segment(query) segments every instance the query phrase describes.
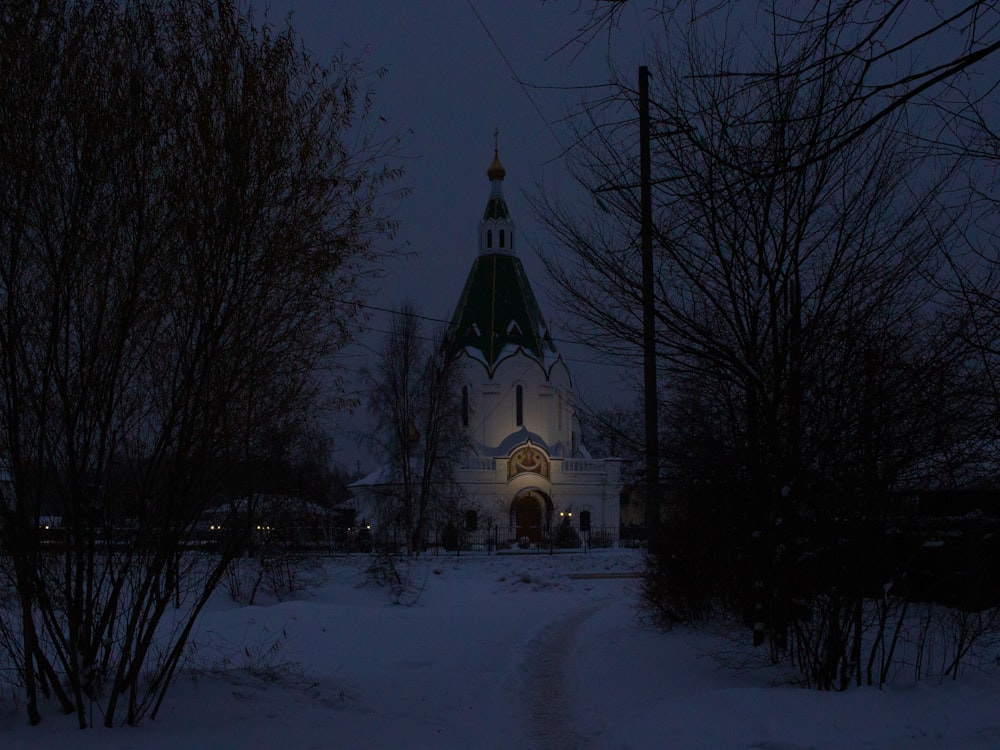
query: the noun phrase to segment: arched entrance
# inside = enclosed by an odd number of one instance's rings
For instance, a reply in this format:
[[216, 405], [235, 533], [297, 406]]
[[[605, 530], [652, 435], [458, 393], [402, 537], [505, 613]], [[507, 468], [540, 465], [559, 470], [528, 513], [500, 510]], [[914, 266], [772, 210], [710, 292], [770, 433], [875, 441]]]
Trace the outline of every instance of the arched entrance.
[[515, 537], [518, 541], [526, 537], [531, 544], [536, 544], [541, 540], [543, 530], [548, 527], [551, 517], [552, 507], [550, 498], [544, 493], [536, 489], [529, 489], [518, 494], [514, 499], [511, 505], [511, 524], [515, 529]]

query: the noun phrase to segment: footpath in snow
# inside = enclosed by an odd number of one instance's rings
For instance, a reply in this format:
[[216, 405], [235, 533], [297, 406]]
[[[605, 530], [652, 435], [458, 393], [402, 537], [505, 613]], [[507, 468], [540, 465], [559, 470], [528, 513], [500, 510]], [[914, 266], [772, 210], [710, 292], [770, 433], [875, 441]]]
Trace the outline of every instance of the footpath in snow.
[[411, 606], [394, 605], [387, 591], [365, 581], [366, 556], [330, 560], [325, 583], [291, 601], [240, 607], [220, 596], [202, 618], [193, 637], [188, 672], [178, 678], [158, 719], [136, 728], [77, 730], [74, 717], [60, 717], [50, 707], [41, 726], [29, 728], [9, 686], [0, 697], [0, 744], [1, 748], [187, 750], [353, 748], [501, 749], [707, 748], [822, 748], [993, 749], [1000, 747], [1000, 685], [996, 675], [973, 675], [945, 684], [924, 683], [882, 691], [862, 689], [839, 694], [773, 686], [774, 674], [765, 669], [736, 672], [724, 654], [735, 647], [720, 635], [679, 629], [664, 633], [641, 623], [636, 613], [637, 579], [628, 577], [643, 568], [641, 551], [613, 550], [583, 554], [426, 557], [419, 564], [420, 598]]

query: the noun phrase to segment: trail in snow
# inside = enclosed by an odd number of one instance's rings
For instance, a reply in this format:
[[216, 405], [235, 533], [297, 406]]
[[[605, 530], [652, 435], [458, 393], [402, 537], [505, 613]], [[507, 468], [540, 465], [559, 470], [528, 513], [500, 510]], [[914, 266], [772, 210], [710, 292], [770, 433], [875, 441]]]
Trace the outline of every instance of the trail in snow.
[[578, 731], [567, 676], [570, 672], [571, 660], [579, 657], [575, 646], [579, 629], [589, 618], [614, 601], [614, 597], [608, 596], [572, 611], [568, 614], [548, 624], [528, 643], [523, 664], [521, 695], [524, 713], [528, 724], [526, 733], [536, 750], [560, 750], [571, 747], [577, 750], [586, 750], [592, 746], [592, 738]]

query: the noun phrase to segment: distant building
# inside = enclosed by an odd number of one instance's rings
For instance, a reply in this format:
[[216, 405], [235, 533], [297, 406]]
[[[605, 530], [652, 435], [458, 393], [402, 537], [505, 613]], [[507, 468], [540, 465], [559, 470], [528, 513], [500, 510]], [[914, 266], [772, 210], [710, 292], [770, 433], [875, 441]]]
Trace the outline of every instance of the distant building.
[[449, 342], [467, 358], [466, 381], [462, 386], [462, 428], [468, 431], [472, 446], [455, 477], [486, 523], [494, 524], [512, 540], [535, 543], [556, 524], [568, 523], [579, 532], [600, 528], [617, 530], [619, 523], [620, 461], [614, 458], [594, 459], [582, 443], [571, 375], [559, 352], [516, 251], [516, 229], [503, 194], [504, 169], [496, 152], [487, 172], [490, 190], [478, 234], [478, 252], [451, 320]]

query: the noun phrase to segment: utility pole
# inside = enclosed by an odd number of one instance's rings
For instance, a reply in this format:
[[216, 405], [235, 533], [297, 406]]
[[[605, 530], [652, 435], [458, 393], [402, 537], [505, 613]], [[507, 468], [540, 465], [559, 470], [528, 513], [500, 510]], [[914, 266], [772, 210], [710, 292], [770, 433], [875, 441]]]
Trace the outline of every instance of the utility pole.
[[642, 277], [644, 388], [646, 496], [645, 501], [645, 521], [648, 551], [657, 552], [659, 547], [660, 503], [659, 476], [658, 406], [654, 301], [654, 276], [652, 246], [652, 211], [648, 68], [642, 65], [639, 69], [640, 198]]

